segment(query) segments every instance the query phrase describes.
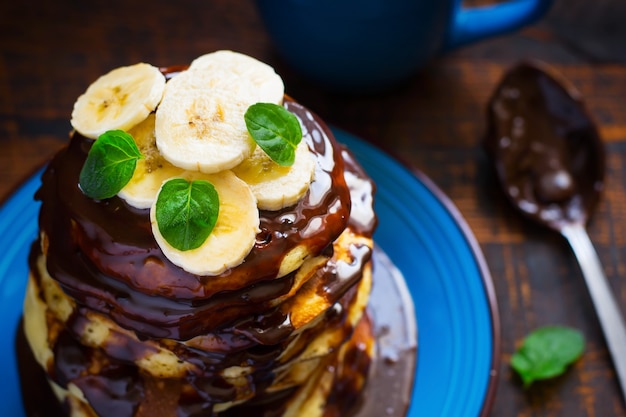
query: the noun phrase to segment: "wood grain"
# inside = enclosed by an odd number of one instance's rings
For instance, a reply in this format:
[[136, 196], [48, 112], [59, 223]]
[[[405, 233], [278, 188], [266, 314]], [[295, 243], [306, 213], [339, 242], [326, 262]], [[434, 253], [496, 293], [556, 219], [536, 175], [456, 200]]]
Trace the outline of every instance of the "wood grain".
[[[477, 238], [493, 276], [501, 320], [502, 359], [493, 416], [600, 417], [626, 415], [602, 334], [578, 267], [564, 239], [550, 231], [523, 221], [505, 202], [499, 190], [481, 144], [486, 127], [485, 106], [498, 80], [509, 67], [523, 59], [541, 59], [552, 65], [579, 89], [607, 145], [606, 190], [588, 229], [621, 305], [626, 305], [626, 88], [624, 4], [617, 0], [555, 0], [549, 15], [540, 22], [516, 33], [481, 42], [436, 59], [397, 89], [374, 95], [344, 95], [325, 91], [294, 72], [276, 55], [251, 2], [242, 0], [123, 1], [119, 0], [81, 2], [68, 0], [57, 2], [1, 2], [0, 7], [0, 177], [0, 198], [4, 198], [66, 143], [73, 101], [93, 79], [114, 67], [144, 61], [159, 65], [184, 64], [200, 54], [217, 49], [236, 49], [273, 64], [284, 77], [288, 93], [322, 116], [325, 120], [389, 150], [428, 175], [455, 203]], [[528, 331], [545, 324], [566, 324], [582, 330], [588, 342], [584, 356], [566, 374], [554, 380], [538, 383], [525, 392], [507, 364], [512, 354]]]

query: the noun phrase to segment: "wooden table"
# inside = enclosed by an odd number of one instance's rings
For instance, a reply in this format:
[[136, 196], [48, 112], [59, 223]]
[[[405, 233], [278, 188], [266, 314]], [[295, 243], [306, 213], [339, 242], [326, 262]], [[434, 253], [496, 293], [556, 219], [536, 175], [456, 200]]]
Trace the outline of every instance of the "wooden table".
[[[431, 178], [454, 202], [473, 231], [483, 251], [493, 278], [501, 322], [501, 362], [492, 416], [623, 416], [626, 412], [603, 337], [579, 269], [565, 240], [552, 232], [525, 222], [501, 198], [481, 144], [485, 129], [485, 105], [493, 88], [507, 68], [524, 58], [539, 58], [553, 65], [580, 89], [603, 137], [608, 151], [606, 191], [589, 229], [613, 289], [621, 303], [626, 305], [626, 170], [626, 32], [622, 21], [626, 14], [626, 7], [618, 0], [556, 0], [548, 16], [539, 23], [517, 33], [477, 44], [436, 60], [400, 88], [383, 94], [357, 97], [328, 93], [301, 79], [277, 57], [251, 3], [243, 0], [97, 1], [89, 2], [3, 2], [0, 6], [0, 150], [0, 197], [5, 197], [66, 143], [72, 106], [77, 96], [98, 76], [114, 67], [144, 61], [159, 65], [184, 64], [200, 54], [219, 49], [232, 49], [250, 54], [275, 66], [285, 77], [287, 92], [317, 112], [327, 121], [372, 142], [390, 147]], [[584, 356], [564, 376], [524, 389], [508, 365], [512, 353], [530, 330], [546, 324], [564, 324], [580, 329], [588, 340]]]

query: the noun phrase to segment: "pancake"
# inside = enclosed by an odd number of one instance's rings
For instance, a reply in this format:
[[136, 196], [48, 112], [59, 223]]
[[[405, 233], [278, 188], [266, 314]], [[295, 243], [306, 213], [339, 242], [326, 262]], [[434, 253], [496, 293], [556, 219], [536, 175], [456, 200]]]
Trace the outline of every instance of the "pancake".
[[[172, 262], [152, 232], [150, 210], [134, 207], [117, 195], [102, 200], [88, 197], [78, 182], [94, 140], [72, 131], [69, 145], [55, 156], [46, 170], [36, 197], [41, 201], [40, 236], [30, 254], [30, 276], [24, 307], [24, 332], [28, 345], [65, 414], [78, 417], [259, 416], [270, 417], [347, 415], [367, 383], [371, 363], [376, 355], [376, 338], [368, 307], [372, 284], [373, 233], [377, 223], [373, 205], [375, 186], [347, 149], [338, 144], [322, 119], [286, 95], [281, 105], [297, 119], [314, 165], [312, 180], [303, 196], [294, 204], [275, 210], [259, 209], [258, 233], [250, 251], [240, 263], [214, 275], [198, 275]], [[161, 68], [167, 81], [191, 68]], [[340, 387], [350, 401], [330, 401]]]
[[[383, 252], [376, 249], [373, 258], [373, 284], [367, 316], [371, 323], [375, 337], [376, 352], [370, 365], [366, 384], [362, 390], [353, 389], [351, 380], [335, 382], [331, 396], [327, 398], [325, 417], [377, 417], [381, 415], [387, 415], [391, 417], [404, 417], [410, 404], [416, 357], [416, 337], [415, 318], [411, 300], [402, 276]], [[51, 391], [46, 374], [33, 357], [30, 347], [26, 341], [23, 332], [23, 326], [19, 326], [16, 341], [18, 364], [21, 377], [21, 390], [27, 417], [64, 417], [68, 415]], [[352, 364], [358, 369], [359, 363], [353, 359], [345, 363]], [[349, 413], [344, 411], [353, 408]]]

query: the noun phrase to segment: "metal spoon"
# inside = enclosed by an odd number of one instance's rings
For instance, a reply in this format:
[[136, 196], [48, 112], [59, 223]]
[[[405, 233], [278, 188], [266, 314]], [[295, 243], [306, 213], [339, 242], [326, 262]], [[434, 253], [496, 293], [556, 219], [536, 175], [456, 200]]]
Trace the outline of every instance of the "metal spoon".
[[618, 305], [605, 276], [600, 261], [587, 232], [585, 226], [598, 201], [603, 185], [605, 166], [604, 148], [594, 123], [589, 117], [578, 92], [560, 76], [542, 63], [521, 63], [506, 74], [489, 102], [489, 130], [485, 140], [485, 146], [494, 164], [500, 181], [509, 200], [526, 216], [558, 232], [567, 239], [580, 265], [601, 325], [621, 387], [623, 396], [626, 401], [626, 327]]

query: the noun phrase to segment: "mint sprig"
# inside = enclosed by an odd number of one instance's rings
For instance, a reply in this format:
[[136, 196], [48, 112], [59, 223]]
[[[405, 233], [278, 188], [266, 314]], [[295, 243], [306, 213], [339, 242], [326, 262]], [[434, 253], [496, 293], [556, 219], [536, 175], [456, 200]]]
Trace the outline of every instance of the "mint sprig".
[[521, 346], [511, 357], [511, 366], [520, 376], [526, 389], [535, 381], [560, 376], [567, 367], [582, 355], [585, 343], [582, 333], [575, 329], [562, 326], [546, 326], [535, 330], [526, 337]]
[[132, 136], [122, 130], [112, 130], [104, 133], [93, 143], [79, 176], [79, 185], [84, 194], [91, 198], [99, 200], [110, 198], [116, 195], [132, 178], [137, 162], [142, 156]]
[[244, 116], [247, 129], [254, 140], [273, 161], [282, 166], [291, 166], [295, 159], [295, 150], [302, 138], [302, 131], [298, 120], [295, 115], [290, 112], [282, 106], [270, 103], [256, 103], [249, 107]]
[[189, 181], [181, 178], [175, 178], [164, 183], [158, 195], [156, 203], [156, 219], [159, 230], [164, 239], [172, 246], [178, 250], [185, 251], [197, 248], [202, 245], [212, 231], [217, 221], [219, 210], [219, 196], [213, 185], [209, 182], [204, 180]]

